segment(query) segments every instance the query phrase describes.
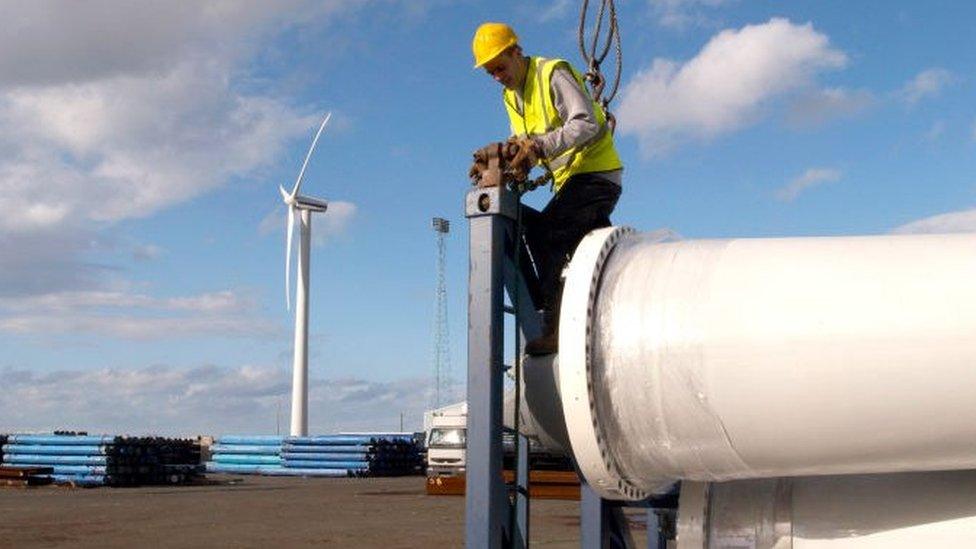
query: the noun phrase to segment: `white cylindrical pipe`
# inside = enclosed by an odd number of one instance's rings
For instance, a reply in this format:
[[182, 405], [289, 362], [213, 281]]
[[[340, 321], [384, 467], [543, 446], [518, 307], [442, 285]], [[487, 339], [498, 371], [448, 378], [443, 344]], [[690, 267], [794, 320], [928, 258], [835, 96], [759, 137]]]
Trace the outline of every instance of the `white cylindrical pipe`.
[[976, 471], [949, 471], [941, 472], [881, 475], [856, 475], [852, 477], [808, 477], [792, 481], [792, 549], [861, 549], [958, 548], [972, 546], [976, 537], [976, 500], [972, 497], [976, 486]]
[[309, 305], [308, 301], [310, 260], [311, 226], [311, 210], [300, 209], [299, 221], [300, 227], [300, 241], [298, 253], [295, 318], [293, 369], [292, 404], [290, 432], [291, 436], [306, 436], [308, 432], [307, 408], [308, 396], [307, 384], [308, 376], [308, 317]]
[[[788, 476], [976, 468], [976, 235], [913, 235], [858, 237], [755, 239], [665, 242], [617, 232], [615, 246], [600, 245], [613, 231], [608, 229], [589, 235], [576, 254], [593, 249], [587, 266], [574, 259], [567, 278], [560, 329], [561, 391], [573, 448], [586, 475], [586, 459], [603, 462], [594, 467], [635, 489], [632, 499], [679, 479], [707, 481]], [[579, 450], [588, 442], [599, 451], [580, 461]]]
[[[955, 548], [971, 546], [976, 536], [976, 500], [972, 496], [976, 487], [976, 471], [938, 472], [786, 478], [733, 481], [725, 483], [682, 483], [681, 504], [678, 511], [678, 549], [726, 549], [732, 547], [749, 547], [757, 549], [832, 549]], [[685, 498], [686, 489], [692, 497]]]
[[[518, 408], [520, 413], [520, 433], [528, 437], [533, 444], [532, 449], [560, 456], [568, 454], [569, 444], [558, 388], [558, 355], [551, 354], [540, 356], [527, 356], [523, 357], [521, 403]], [[514, 404], [515, 390], [511, 388], [505, 392], [503, 404], [503, 421], [506, 428], [514, 428]]]

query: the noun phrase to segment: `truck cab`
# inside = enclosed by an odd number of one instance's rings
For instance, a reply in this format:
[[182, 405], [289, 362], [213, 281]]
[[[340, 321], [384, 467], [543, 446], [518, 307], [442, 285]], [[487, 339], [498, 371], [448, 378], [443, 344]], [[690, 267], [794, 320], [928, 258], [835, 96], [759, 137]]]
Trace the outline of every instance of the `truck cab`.
[[467, 406], [465, 401], [429, 411], [425, 416], [425, 426], [427, 433], [427, 473], [428, 477], [437, 476], [456, 476], [463, 475], [465, 471], [466, 435], [466, 424]]

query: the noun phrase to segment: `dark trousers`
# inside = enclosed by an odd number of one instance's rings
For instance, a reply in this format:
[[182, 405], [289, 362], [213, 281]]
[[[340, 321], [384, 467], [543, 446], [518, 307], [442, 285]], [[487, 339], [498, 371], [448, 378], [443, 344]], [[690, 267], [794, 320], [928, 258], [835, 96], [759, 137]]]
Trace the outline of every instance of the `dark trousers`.
[[585, 173], [571, 176], [541, 211], [522, 205], [522, 220], [525, 243], [531, 258], [531, 265], [524, 254], [521, 264], [537, 309], [544, 310], [546, 323], [553, 324], [557, 318], [562, 286], [561, 273], [580, 242], [591, 230], [611, 226], [610, 215], [614, 209], [621, 193], [621, 187], [615, 183], [594, 175]]

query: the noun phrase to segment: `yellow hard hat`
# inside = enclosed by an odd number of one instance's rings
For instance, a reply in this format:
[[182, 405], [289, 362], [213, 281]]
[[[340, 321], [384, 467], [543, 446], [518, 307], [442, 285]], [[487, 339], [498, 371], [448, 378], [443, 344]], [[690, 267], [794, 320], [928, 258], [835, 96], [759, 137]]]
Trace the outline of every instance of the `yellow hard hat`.
[[493, 59], [510, 47], [518, 43], [518, 38], [513, 29], [509, 26], [503, 23], [488, 22], [479, 26], [473, 39], [472, 46], [475, 62], [474, 68], [480, 67]]

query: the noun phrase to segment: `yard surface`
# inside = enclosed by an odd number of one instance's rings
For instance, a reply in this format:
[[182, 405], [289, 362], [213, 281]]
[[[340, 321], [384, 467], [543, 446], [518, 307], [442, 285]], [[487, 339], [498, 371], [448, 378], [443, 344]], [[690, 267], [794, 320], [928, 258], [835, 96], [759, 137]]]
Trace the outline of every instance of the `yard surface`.
[[[340, 479], [314, 479], [246, 476], [208, 475], [213, 484], [201, 486], [84, 489], [49, 486], [34, 488], [0, 488], [0, 547], [129, 547], [136, 546], [191, 547], [214, 546], [290, 548], [312, 546], [405, 548], [428, 547], [463, 547], [464, 532], [464, 497], [455, 496], [427, 496], [424, 477]], [[530, 536], [532, 546], [579, 548], [579, 503], [572, 501], [532, 500]], [[635, 531], [635, 538], [645, 532]]]

